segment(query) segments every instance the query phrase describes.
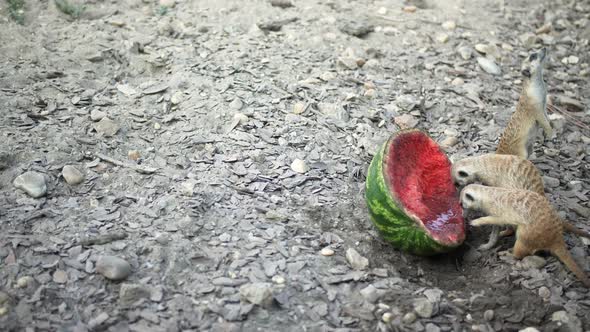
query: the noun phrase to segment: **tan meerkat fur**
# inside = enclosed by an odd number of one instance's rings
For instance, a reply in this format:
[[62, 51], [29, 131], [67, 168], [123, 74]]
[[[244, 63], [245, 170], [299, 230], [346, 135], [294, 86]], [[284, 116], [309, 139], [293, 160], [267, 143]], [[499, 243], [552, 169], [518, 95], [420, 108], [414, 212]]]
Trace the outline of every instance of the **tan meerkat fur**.
[[551, 126], [549, 122], [546, 109], [547, 93], [546, 87], [543, 78], [543, 68], [546, 58], [546, 48], [542, 48], [540, 51], [532, 53], [524, 60], [521, 71], [523, 75], [523, 87], [516, 108], [501, 136], [496, 154], [504, 154], [517, 155], [526, 160], [531, 153], [535, 138], [538, 134], [539, 126], [543, 130], [546, 138], [550, 138], [553, 134]]
[[586, 287], [590, 288], [590, 279], [575, 261], [567, 249], [563, 235], [563, 223], [547, 199], [542, 195], [526, 190], [491, 187], [475, 184], [470, 184], [461, 191], [461, 203], [464, 209], [483, 212], [486, 216], [471, 221], [471, 225], [475, 226], [490, 225], [511, 225], [516, 226], [516, 240], [513, 250], [514, 258], [521, 259], [542, 250], [550, 252], [560, 260], [583, 282]]
[[[528, 190], [544, 196], [544, 186], [542, 176], [538, 169], [528, 160], [512, 155], [485, 154], [478, 156], [470, 157], [459, 160], [452, 165], [451, 174], [456, 185], [463, 187], [470, 184], [477, 183], [492, 187], [499, 187], [511, 189], [517, 189]], [[590, 239], [590, 233], [584, 231], [579, 229], [567, 222], [563, 221], [564, 230]], [[503, 236], [509, 235], [513, 233], [513, 229], [509, 229], [500, 234]], [[484, 244], [482, 249], [488, 249]]]

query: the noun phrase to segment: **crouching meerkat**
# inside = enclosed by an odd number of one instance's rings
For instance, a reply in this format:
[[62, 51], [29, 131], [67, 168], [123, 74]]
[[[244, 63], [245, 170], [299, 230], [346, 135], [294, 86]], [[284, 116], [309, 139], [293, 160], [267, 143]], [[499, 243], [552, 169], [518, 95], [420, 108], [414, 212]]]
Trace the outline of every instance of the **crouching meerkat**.
[[528, 158], [532, 152], [534, 142], [540, 128], [542, 128], [545, 138], [551, 138], [553, 131], [549, 122], [546, 109], [547, 92], [543, 76], [543, 66], [546, 60], [547, 48], [543, 48], [537, 52], [531, 53], [523, 62], [521, 70], [523, 78], [523, 87], [516, 108], [501, 136], [496, 152], [498, 154], [502, 154], [517, 155], [524, 159]]
[[[531, 191], [544, 196], [544, 186], [542, 176], [538, 169], [528, 160], [512, 155], [485, 154], [483, 155], [465, 158], [453, 163], [451, 173], [453, 180], [457, 186], [462, 187], [466, 186], [470, 184], [477, 183], [492, 187], [499, 187], [511, 189], [519, 189]], [[563, 221], [564, 230], [590, 239], [590, 233], [584, 231], [579, 229], [567, 222]], [[489, 242], [481, 246], [480, 249], [487, 250], [491, 248], [490, 243], [493, 245], [497, 242], [498, 232], [492, 232]], [[508, 229], [499, 234], [503, 236], [511, 235], [514, 230]]]
[[516, 241], [512, 251], [515, 258], [521, 259], [538, 251], [549, 251], [561, 261], [583, 282], [586, 287], [590, 288], [590, 279], [573, 259], [566, 246], [563, 236], [563, 223], [549, 202], [545, 197], [534, 192], [525, 190], [491, 187], [475, 184], [470, 184], [461, 191], [461, 203], [464, 209], [483, 212], [486, 216], [471, 221], [471, 225], [475, 226], [490, 225], [509, 225], [516, 226]]

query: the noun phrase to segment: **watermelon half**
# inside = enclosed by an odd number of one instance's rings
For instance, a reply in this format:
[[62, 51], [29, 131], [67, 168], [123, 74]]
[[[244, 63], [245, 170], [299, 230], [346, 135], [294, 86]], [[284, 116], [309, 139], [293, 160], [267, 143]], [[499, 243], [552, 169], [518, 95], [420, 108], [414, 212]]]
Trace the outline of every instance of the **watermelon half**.
[[366, 183], [366, 198], [372, 221], [385, 239], [397, 248], [418, 255], [432, 255], [449, 251], [461, 244], [465, 238], [465, 228], [459, 196], [451, 178], [451, 163], [438, 144], [422, 131], [416, 130], [405, 130], [393, 134], [374, 157], [369, 167]]

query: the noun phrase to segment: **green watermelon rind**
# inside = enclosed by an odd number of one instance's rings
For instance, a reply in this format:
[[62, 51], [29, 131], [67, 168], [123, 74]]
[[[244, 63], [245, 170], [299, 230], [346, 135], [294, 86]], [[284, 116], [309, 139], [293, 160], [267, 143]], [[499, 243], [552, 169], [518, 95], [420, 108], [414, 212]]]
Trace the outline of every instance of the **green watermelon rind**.
[[369, 167], [365, 187], [365, 194], [367, 205], [369, 209], [371, 220], [384, 239], [398, 249], [417, 255], [424, 256], [428, 256], [448, 252], [460, 245], [461, 243], [454, 245], [442, 245], [430, 236], [422, 224], [420, 220], [413, 219], [392, 194], [385, 180], [383, 172], [383, 158], [385, 151], [389, 144], [395, 137], [392, 137], [382, 145], [378, 152], [373, 158]]

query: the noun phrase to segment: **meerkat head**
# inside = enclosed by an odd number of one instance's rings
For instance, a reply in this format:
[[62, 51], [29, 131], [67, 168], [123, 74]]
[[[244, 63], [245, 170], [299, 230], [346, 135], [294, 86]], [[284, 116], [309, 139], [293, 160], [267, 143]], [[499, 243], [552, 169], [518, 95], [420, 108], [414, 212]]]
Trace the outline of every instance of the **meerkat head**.
[[463, 159], [456, 162], [452, 165], [451, 173], [455, 186], [462, 187], [477, 181], [477, 171], [473, 164], [467, 159]]
[[461, 194], [460, 193], [461, 203], [463, 209], [468, 210], [481, 210], [481, 199], [480, 201], [481, 192], [480, 187], [484, 187], [481, 185], [471, 184], [462, 189]]
[[547, 51], [545, 47], [537, 51], [530, 54], [523, 62], [521, 70], [522, 75], [528, 78], [535, 76], [538, 73], [542, 72], [543, 64], [545, 63]]

